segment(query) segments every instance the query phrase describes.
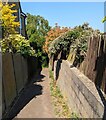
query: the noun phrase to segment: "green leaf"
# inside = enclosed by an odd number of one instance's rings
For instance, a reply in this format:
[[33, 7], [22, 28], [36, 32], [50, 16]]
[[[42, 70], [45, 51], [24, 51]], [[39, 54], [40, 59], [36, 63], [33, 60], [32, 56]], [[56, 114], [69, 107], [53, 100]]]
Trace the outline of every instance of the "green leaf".
[[102, 19], [102, 22], [103, 24], [106, 20], [106, 16]]

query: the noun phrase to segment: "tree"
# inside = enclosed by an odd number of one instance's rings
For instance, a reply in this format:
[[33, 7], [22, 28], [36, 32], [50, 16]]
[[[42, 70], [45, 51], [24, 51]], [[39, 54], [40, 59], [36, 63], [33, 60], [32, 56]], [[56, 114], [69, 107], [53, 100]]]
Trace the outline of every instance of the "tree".
[[39, 58], [40, 61], [41, 59], [41, 63], [44, 58], [44, 55], [45, 57], [45, 59], [47, 59], [47, 55], [45, 55], [46, 54], [42, 51], [44, 50], [42, 49], [45, 42], [45, 37], [47, 34], [47, 33], [50, 29], [49, 22], [41, 16], [39, 15], [35, 16], [37, 15], [32, 15], [28, 13], [27, 16], [27, 24], [26, 29], [27, 27], [27, 32], [30, 43], [32, 47], [36, 50], [38, 58]]
[[0, 1], [0, 26], [3, 27], [3, 33], [4, 37], [3, 38], [0, 42], [2, 47], [2, 53], [8, 52], [17, 53], [17, 52], [26, 57], [31, 56], [35, 56], [36, 54], [32, 47], [30, 45], [29, 41], [27, 40], [19, 34], [15, 34], [18, 32], [16, 32], [16, 28], [19, 27], [19, 22], [17, 22], [15, 21], [17, 17], [18, 16], [14, 16], [14, 15], [17, 11], [18, 10], [14, 10], [15, 4], [10, 5], [5, 3], [5, 4]]
[[66, 27], [62, 27], [58, 26], [57, 22], [55, 25], [56, 26], [50, 29], [50, 30], [45, 37], [46, 41], [45, 42], [45, 46], [44, 44], [43, 48], [46, 53], [48, 53], [48, 49], [51, 42], [61, 35], [61, 34], [66, 32], [70, 29]]
[[9, 35], [9, 34], [13, 33], [11, 34], [16, 33], [16, 28], [19, 27], [19, 22], [16, 22], [15, 20], [17, 16], [13, 16], [15, 15], [13, 14], [17, 12], [17, 10], [13, 10], [13, 9], [15, 5], [15, 4], [10, 5], [8, 4], [3, 4], [0, 0], [0, 26], [4, 27], [3, 28], [4, 36], [8, 37]]
[[100, 34], [100, 31], [96, 30], [93, 30], [91, 27], [90, 28], [88, 23], [84, 23], [83, 25], [76, 26], [76, 27], [69, 31], [61, 35], [51, 42], [50, 46], [49, 47], [49, 51], [48, 53], [51, 59], [52, 55], [54, 58], [52, 59], [57, 59], [57, 57], [60, 53], [64, 53], [66, 54], [61, 54], [61, 58], [65, 58], [65, 59], [69, 56], [71, 55], [70, 59], [71, 58], [72, 60], [72, 56], [76, 57], [74, 59], [74, 64], [75, 66], [80, 64], [84, 59], [86, 57], [87, 47], [87, 43], [89, 39], [89, 37], [93, 34]]

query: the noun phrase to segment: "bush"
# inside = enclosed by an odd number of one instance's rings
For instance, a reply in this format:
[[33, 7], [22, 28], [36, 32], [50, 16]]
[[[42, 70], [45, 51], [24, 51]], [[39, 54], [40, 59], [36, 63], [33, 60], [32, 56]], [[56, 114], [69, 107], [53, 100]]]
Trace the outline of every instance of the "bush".
[[30, 42], [29, 41], [25, 39], [26, 38], [18, 34], [13, 34], [9, 35], [9, 37], [5, 38], [2, 40], [1, 39], [2, 51], [4, 54], [6, 52], [19, 53], [25, 57], [31, 56], [35, 56], [36, 54], [35, 55], [35, 50], [32, 50], [34, 49], [30, 46]]
[[67, 51], [69, 49], [70, 45], [79, 35], [80, 34], [76, 31], [72, 31], [74, 30], [70, 31], [69, 31], [63, 34], [59, 37], [54, 40], [50, 45], [49, 49], [49, 53], [50, 57], [51, 55], [59, 53], [61, 51]]
[[75, 66], [79, 65], [84, 59], [86, 57], [87, 47], [87, 43], [89, 39], [89, 37], [93, 34], [97, 34], [101, 33], [97, 30], [93, 30], [91, 27], [87, 26], [90, 24], [87, 23], [82, 24], [84, 25], [77, 26], [71, 30], [63, 34], [57, 38], [50, 44], [49, 51], [49, 56], [55, 55], [53, 56], [58, 56], [60, 52], [64, 52], [66, 55], [67, 56], [69, 55], [70, 51], [73, 51], [72, 55], [74, 52], [75, 54], [75, 61], [74, 59]]

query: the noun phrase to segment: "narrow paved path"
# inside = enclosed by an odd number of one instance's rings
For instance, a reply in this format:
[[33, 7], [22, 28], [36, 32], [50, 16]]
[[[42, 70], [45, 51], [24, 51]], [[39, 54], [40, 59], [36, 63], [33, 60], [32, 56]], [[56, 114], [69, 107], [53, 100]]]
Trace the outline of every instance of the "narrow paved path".
[[53, 110], [51, 102], [49, 82], [49, 77], [48, 79], [49, 75], [48, 70], [49, 69], [45, 68], [41, 71], [40, 75], [38, 75], [35, 79], [34, 77], [30, 85], [27, 86], [29, 87], [26, 87], [21, 96], [17, 102], [17, 103], [14, 107], [12, 114], [17, 115], [13, 117], [18, 118], [54, 118], [55, 116], [53, 112]]
[[[17, 116], [17, 118], [52, 118], [54, 117], [53, 110], [51, 103], [50, 91], [49, 82], [48, 75], [49, 77], [48, 73], [48, 69], [46, 68], [42, 70], [41, 75], [38, 76], [35, 81], [37, 80], [37, 82], [35, 82], [35, 84], [41, 86], [42, 88], [42, 90], [41, 95], [37, 96], [30, 101], [19, 113]], [[34, 82], [33, 83], [34, 85]]]

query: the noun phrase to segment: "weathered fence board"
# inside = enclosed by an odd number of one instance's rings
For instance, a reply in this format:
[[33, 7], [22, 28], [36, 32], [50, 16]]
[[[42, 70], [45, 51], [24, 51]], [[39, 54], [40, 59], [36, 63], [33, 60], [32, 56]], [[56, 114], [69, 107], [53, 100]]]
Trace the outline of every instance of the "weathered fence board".
[[89, 41], [88, 46], [88, 48], [87, 55], [83, 63], [81, 64], [80, 68], [81, 72], [82, 70], [84, 74], [89, 78], [100, 88], [106, 93], [106, 36], [100, 35], [95, 35], [97, 36], [92, 36]]
[[29, 76], [28, 77], [29, 73], [27, 72], [30, 72], [30, 78], [32, 78], [32, 75], [36, 73], [37, 72], [38, 64], [38, 59], [34, 58], [30, 61], [27, 61], [27, 58], [25, 58], [19, 54], [5, 53], [6, 54], [2, 55], [2, 77], [3, 89], [2, 87], [3, 91], [2, 94], [4, 95], [2, 100], [3, 112], [3, 116], [7, 115], [6, 114], [6, 111], [7, 113], [13, 104], [15, 99], [16, 101], [17, 97], [22, 89], [23, 89], [28, 82]]
[[5, 100], [4, 96], [5, 98], [4, 93], [4, 88], [2, 86], [2, 113], [1, 111], [2, 115], [5, 111], [5, 106], [6, 108], [5, 104]]
[[38, 68], [42, 67], [40, 66], [39, 66], [38, 62], [38, 58], [34, 57], [29, 57], [28, 60], [28, 75], [29, 79], [34, 75], [35, 75], [36, 72], [37, 74]]
[[0, 48], [0, 119], [2, 116], [2, 60], [1, 47]]
[[13, 55], [14, 69], [16, 82], [17, 91], [18, 93], [23, 89], [24, 85], [24, 80], [22, 68], [22, 64], [21, 55], [19, 54], [15, 54]]
[[28, 80], [28, 69], [27, 60], [25, 58], [21, 57], [22, 63], [22, 68], [23, 78], [24, 86], [27, 82]]
[[15, 81], [14, 70], [12, 58], [12, 54], [6, 53], [7, 54], [3, 55], [2, 60], [2, 68], [3, 72], [2, 70], [3, 74], [3, 83], [4, 91], [6, 106], [8, 108], [10, 106], [16, 96], [16, 85]]

